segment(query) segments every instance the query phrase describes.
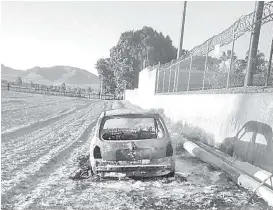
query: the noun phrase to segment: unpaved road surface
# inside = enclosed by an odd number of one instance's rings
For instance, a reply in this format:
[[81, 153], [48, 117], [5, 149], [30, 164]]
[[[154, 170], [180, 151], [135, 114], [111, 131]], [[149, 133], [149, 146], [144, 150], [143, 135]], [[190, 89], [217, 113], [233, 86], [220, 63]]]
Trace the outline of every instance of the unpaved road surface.
[[89, 142], [91, 131], [95, 124], [97, 118], [103, 110], [122, 108], [134, 109], [134, 107], [122, 102], [91, 100], [19, 93], [2, 91], [1, 153], [1, 190], [2, 209], [128, 209], [269, 209], [263, 201], [255, 197], [251, 203], [246, 205], [251, 193], [235, 185], [221, 172], [216, 170], [183, 152], [177, 156], [177, 175], [173, 178], [163, 178], [139, 180], [126, 179], [120, 180], [112, 179], [96, 180], [91, 177], [83, 180], [73, 180], [69, 178], [79, 170], [79, 157], [88, 155]]

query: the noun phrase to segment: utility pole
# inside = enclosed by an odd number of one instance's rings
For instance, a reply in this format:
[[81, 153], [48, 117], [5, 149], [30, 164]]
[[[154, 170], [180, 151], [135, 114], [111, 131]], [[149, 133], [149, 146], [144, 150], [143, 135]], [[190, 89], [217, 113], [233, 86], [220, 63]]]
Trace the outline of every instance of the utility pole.
[[179, 59], [181, 57], [182, 53], [183, 42], [184, 32], [185, 19], [186, 13], [187, 1], [184, 1], [184, 5], [182, 19], [181, 33], [180, 36], [180, 42], [177, 55], [177, 59]]
[[264, 1], [257, 1], [256, 3], [254, 17], [255, 25], [254, 23], [254, 28], [251, 34], [250, 46], [248, 59], [246, 76], [245, 77], [245, 83], [244, 85], [245, 87], [254, 85], [253, 84], [253, 73], [255, 69], [256, 65], [255, 67], [257, 52], [258, 48], [259, 40], [261, 25], [261, 20], [263, 15]]
[[273, 47], [273, 37], [272, 40], [270, 52], [269, 60], [267, 72], [267, 76], [266, 85], [264, 86], [268, 86], [269, 84], [270, 74], [272, 62]]
[[100, 89], [100, 99], [102, 99], [102, 95], [103, 85], [103, 75], [101, 75]]

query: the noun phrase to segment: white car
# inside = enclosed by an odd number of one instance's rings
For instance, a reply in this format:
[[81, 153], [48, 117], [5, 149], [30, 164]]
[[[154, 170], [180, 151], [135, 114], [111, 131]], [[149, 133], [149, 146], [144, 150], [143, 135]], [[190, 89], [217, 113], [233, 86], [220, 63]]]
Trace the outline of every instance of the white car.
[[153, 111], [146, 112], [144, 111], [139, 112], [130, 110], [123, 109], [121, 110], [116, 110], [106, 111], [102, 113], [98, 120], [90, 146], [90, 160], [92, 171], [95, 174], [101, 176], [117, 176], [140, 177], [161, 176], [165, 175], [170, 176], [174, 176], [175, 168], [174, 151], [169, 133], [163, 120], [159, 114]]

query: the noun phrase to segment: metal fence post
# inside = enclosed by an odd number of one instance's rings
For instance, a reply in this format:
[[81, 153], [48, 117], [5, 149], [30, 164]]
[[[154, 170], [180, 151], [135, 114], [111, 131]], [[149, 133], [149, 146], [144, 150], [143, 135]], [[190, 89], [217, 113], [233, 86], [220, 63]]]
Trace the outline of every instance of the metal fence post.
[[190, 81], [191, 76], [192, 64], [193, 57], [191, 54], [190, 60], [190, 64], [189, 75], [188, 79], [187, 92], [189, 91]]
[[156, 89], [155, 93], [158, 93], [159, 77], [160, 71], [160, 62], [159, 60], [158, 66], [156, 70], [157, 71], [156, 80]]
[[234, 48], [236, 38], [235, 29], [233, 29], [233, 37], [232, 46], [231, 53], [230, 64], [228, 72], [227, 83], [226, 84], [226, 88], [229, 88], [230, 72], [231, 72], [233, 58]]
[[176, 83], [176, 92], [178, 92], [179, 79], [180, 71], [180, 63], [183, 61], [180, 61], [177, 66], [177, 70]]
[[207, 49], [205, 63], [205, 65], [204, 68], [205, 66], [203, 78], [202, 90], [204, 90], [205, 83], [205, 79], [207, 67], [208, 56], [209, 50], [209, 40], [207, 43]]
[[176, 86], [176, 82], [177, 70], [178, 62], [174, 65], [177, 65], [175, 69], [175, 71], [173, 83], [173, 92], [175, 92]]
[[164, 89], [165, 81], [165, 73], [166, 69], [162, 70], [164, 71], [163, 74], [163, 80], [162, 89], [162, 93], [164, 93]]
[[269, 84], [270, 74], [272, 62], [273, 47], [273, 38], [272, 40], [270, 52], [269, 61], [268, 65], [267, 74], [266, 82], [265, 86], [268, 86]]
[[169, 78], [168, 89], [168, 93], [170, 91], [170, 87], [171, 77], [173, 62], [173, 59], [171, 62], [169, 73]]

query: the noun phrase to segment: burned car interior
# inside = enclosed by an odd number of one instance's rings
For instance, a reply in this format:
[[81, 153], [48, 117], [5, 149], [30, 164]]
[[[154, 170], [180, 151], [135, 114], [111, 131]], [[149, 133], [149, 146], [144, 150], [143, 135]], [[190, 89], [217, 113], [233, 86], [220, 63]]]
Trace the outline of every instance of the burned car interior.
[[100, 135], [102, 140], [134, 140], [149, 139], [153, 139], [162, 138], [164, 135], [164, 131], [163, 127], [161, 123], [158, 119], [154, 118], [127, 118], [123, 117], [125, 118], [111, 118], [105, 121], [103, 124], [101, 131], [101, 135]]

